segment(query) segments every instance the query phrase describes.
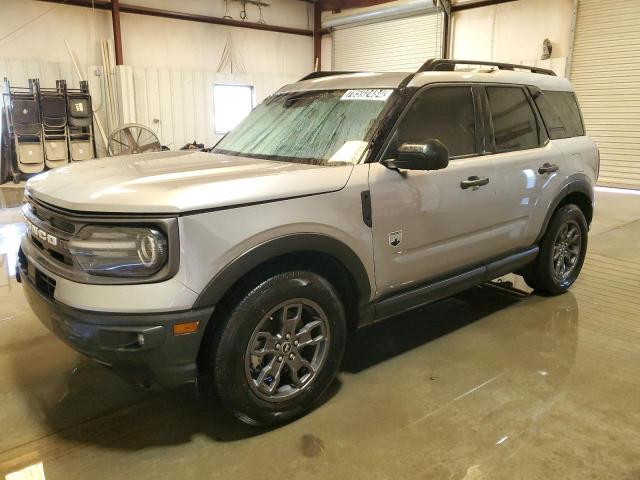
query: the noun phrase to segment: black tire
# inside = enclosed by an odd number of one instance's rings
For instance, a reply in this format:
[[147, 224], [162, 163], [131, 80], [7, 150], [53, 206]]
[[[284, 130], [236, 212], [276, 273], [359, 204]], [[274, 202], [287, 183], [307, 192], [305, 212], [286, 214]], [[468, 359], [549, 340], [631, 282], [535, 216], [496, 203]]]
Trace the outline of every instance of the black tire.
[[[522, 274], [526, 283], [537, 292], [552, 295], [561, 294], [568, 290], [578, 277], [583, 264], [586, 253], [588, 240], [588, 226], [583, 213], [577, 205], [569, 204], [561, 207], [553, 214], [541, 243], [539, 256]], [[554, 252], [568, 252], [569, 256], [573, 258], [570, 250], [560, 238], [565, 230], [567, 225], [570, 233], [574, 229], [580, 234], [579, 245], [573, 266], [569, 260], [562, 260], [566, 268], [571, 267], [570, 271], [565, 271], [561, 276], [557, 272]]]
[[[258, 283], [230, 307], [215, 332], [211, 346], [211, 380], [216, 395], [225, 409], [242, 421], [251, 425], [272, 425], [288, 422], [305, 414], [317, 405], [337, 374], [341, 363], [346, 342], [346, 316], [344, 307], [336, 290], [326, 279], [313, 272], [297, 270], [276, 274]], [[252, 379], [253, 363], [257, 357], [253, 356], [256, 339], [264, 332], [256, 333], [265, 322], [277, 322], [278, 318], [288, 316], [288, 300], [293, 306], [298, 300], [306, 301], [313, 309], [320, 308], [324, 320], [326, 339], [322, 362], [310, 380], [291, 398], [263, 398], [265, 392], [260, 392], [257, 383], [264, 387], [257, 377]], [[284, 382], [286, 377], [293, 379], [288, 355], [297, 354], [302, 358], [303, 352], [302, 347], [293, 347], [291, 342], [274, 334], [273, 338], [281, 338], [293, 352], [285, 356], [285, 365], [280, 367], [283, 375], [276, 375], [278, 382]], [[259, 362], [275, 362], [278, 357], [264, 356]], [[285, 303], [282, 315], [272, 310]], [[291, 392], [296, 388], [284, 385], [285, 392]], [[305, 371], [304, 367], [294, 374], [299, 381], [298, 374]], [[252, 346], [250, 355], [248, 350], [250, 342]], [[285, 350], [284, 343], [278, 348]], [[269, 375], [265, 381], [274, 376]]]

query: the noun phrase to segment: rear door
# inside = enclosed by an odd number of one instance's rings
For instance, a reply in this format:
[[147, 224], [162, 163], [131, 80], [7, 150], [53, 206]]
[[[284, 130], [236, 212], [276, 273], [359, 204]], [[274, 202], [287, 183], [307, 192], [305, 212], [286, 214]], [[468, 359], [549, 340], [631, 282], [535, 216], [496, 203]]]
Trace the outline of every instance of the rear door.
[[[480, 263], [500, 252], [493, 240], [493, 226], [492, 215], [496, 208], [495, 173], [491, 155], [482, 155], [483, 124], [477, 88], [467, 85], [452, 85], [430, 86], [417, 93], [401, 119], [384, 154], [384, 158], [393, 158], [398, 147], [404, 143], [423, 143], [433, 138], [443, 142], [450, 152], [450, 163], [445, 169], [434, 171], [394, 171], [378, 163], [371, 164], [370, 181], [372, 208], [375, 271], [378, 294], [383, 296], [411, 288], [425, 282]], [[473, 177], [487, 181], [483, 186], [463, 188], [463, 183]]]
[[574, 179], [587, 177], [594, 185], [597, 178], [599, 160], [597, 147], [591, 139], [586, 136], [575, 94], [571, 91], [559, 91], [541, 90], [530, 88], [532, 96], [546, 127], [551, 144], [562, 153], [563, 159], [558, 163], [559, 169], [556, 175], [543, 174], [547, 179], [540, 194], [540, 207], [536, 210], [532, 223], [532, 229], [539, 231], [543, 226], [546, 212], [559, 194], [559, 189]]
[[546, 131], [527, 88], [523, 86], [498, 84], [485, 86], [487, 110], [489, 114], [489, 146], [496, 169], [495, 181], [497, 200], [497, 205], [493, 215], [496, 226], [494, 232], [495, 244], [504, 254], [533, 245], [541, 227], [537, 219], [539, 211], [547, 212], [540, 202], [541, 193], [557, 190], [562, 183], [560, 171], [565, 164], [562, 152], [548, 140]]

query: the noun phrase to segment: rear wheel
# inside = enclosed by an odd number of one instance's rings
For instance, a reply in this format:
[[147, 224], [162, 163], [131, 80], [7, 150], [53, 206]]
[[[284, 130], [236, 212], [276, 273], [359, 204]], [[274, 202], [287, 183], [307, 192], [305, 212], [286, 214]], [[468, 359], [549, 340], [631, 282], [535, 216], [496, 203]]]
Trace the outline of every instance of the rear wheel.
[[336, 291], [326, 279], [310, 271], [292, 271], [275, 275], [261, 282], [235, 304], [218, 328], [212, 344], [212, 374], [215, 391], [223, 406], [239, 419], [249, 424], [264, 425], [286, 422], [303, 415], [317, 404], [335, 377], [341, 362], [346, 340], [346, 327], [345, 310]]
[[588, 237], [588, 227], [584, 215], [578, 206], [571, 203], [560, 208], [554, 213], [540, 246], [540, 252], [536, 260], [523, 273], [524, 280], [533, 289], [544, 293], [553, 295], [563, 293], [575, 282], [582, 268], [586, 252]]

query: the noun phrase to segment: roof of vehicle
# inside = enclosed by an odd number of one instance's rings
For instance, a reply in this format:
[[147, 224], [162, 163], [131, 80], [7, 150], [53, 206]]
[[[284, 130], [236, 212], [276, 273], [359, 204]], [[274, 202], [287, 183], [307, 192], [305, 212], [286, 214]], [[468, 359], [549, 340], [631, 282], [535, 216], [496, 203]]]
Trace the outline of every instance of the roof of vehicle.
[[[556, 76], [552, 71], [534, 67], [498, 63], [454, 60], [429, 60], [416, 73], [404, 72], [315, 72], [295, 83], [283, 87], [278, 93], [312, 90], [355, 89], [368, 88], [381, 89], [396, 88], [404, 84], [410, 87], [419, 87], [432, 83], [479, 82], [486, 83], [498, 83], [528, 85], [535, 86], [543, 90], [568, 91], [574, 90], [568, 79]], [[457, 70], [454, 69], [456, 65], [466, 65], [474, 67]]]

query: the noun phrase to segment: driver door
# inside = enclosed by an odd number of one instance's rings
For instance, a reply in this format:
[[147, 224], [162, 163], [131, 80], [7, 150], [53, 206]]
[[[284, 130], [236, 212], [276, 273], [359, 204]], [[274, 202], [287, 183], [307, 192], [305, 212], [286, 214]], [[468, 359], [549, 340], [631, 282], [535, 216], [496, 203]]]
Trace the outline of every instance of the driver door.
[[[492, 237], [494, 225], [492, 218], [496, 207], [495, 172], [492, 156], [479, 154], [483, 151], [483, 122], [480, 109], [474, 101], [474, 88], [469, 85], [428, 86], [417, 94], [403, 115], [383, 158], [394, 158], [398, 147], [404, 143], [424, 144], [427, 140], [438, 139], [449, 149], [450, 163], [445, 169], [429, 171], [410, 170], [394, 171], [377, 162], [371, 165], [370, 176], [375, 272], [378, 295], [384, 296], [403, 291], [479, 264], [500, 253]], [[466, 186], [465, 182], [475, 177], [489, 182], [481, 186]]]

